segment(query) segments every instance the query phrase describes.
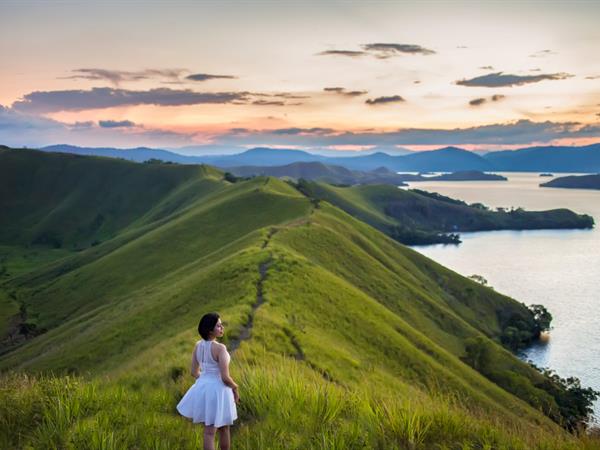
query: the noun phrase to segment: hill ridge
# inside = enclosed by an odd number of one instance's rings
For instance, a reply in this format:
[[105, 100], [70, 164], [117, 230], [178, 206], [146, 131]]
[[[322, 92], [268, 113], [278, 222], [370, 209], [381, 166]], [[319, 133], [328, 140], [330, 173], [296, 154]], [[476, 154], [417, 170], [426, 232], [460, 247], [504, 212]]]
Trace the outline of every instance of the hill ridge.
[[[194, 445], [193, 434], [175, 415], [173, 406], [190, 381], [185, 378], [198, 317], [209, 310], [219, 311], [228, 330], [224, 342], [235, 347], [232, 375], [241, 382], [243, 398], [235, 439], [242, 446], [261, 448], [260, 440], [276, 431], [290, 448], [311, 448], [336, 435], [344, 447], [392, 448], [410, 442], [401, 425], [402, 417], [414, 417], [423, 424], [418, 445], [432, 447], [458, 442], [482, 447], [488, 437], [494, 445], [524, 449], [539, 444], [576, 442], [555, 423], [561, 420], [557, 400], [544, 389], [545, 377], [503, 348], [500, 341], [506, 328], [524, 322], [523, 333], [534, 329], [532, 314], [525, 306], [442, 267], [326, 201], [307, 196], [299, 187], [270, 177], [230, 182], [215, 176], [173, 195], [182, 202], [158, 208], [165, 214], [142, 215], [107, 240], [50, 263], [32, 264], [28, 272], [9, 276], [0, 285], [0, 306], [10, 301], [10, 292], [28, 308], [30, 325], [48, 328], [0, 356], [4, 394], [15, 427], [8, 447], [40, 446], [43, 438], [26, 430], [38, 418], [27, 400], [33, 391], [44, 400], [60, 394], [67, 406], [76, 401], [81, 405], [47, 442], [83, 442], [113, 431], [117, 447], [133, 447], [142, 439], [137, 431], [146, 420], [171, 444], [183, 448]], [[494, 355], [491, 363], [469, 359], [472, 338]], [[33, 377], [54, 372], [49, 381], [25, 383], [5, 372], [16, 369]], [[180, 173], [183, 169], [172, 165], [138, 166], [139, 170]], [[79, 387], [64, 391], [65, 375], [75, 376]], [[56, 414], [56, 402], [44, 401], [44, 415]], [[41, 422], [41, 433], [49, 433], [53, 422]], [[97, 424], [96, 432], [85, 428], [85, 423]], [[34, 391], [49, 385], [58, 391]], [[12, 436], [27, 436], [21, 445]], [[68, 203], [74, 213], [81, 203]], [[13, 251], [27, 251], [13, 243]], [[107, 183], [107, 192], [118, 187]], [[119, 413], [117, 405], [128, 405]]]

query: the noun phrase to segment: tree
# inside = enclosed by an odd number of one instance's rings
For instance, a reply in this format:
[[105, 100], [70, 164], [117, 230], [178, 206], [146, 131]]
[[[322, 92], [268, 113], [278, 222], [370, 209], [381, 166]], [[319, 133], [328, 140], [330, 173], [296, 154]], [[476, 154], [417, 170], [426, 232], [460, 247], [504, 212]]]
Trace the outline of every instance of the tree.
[[488, 286], [488, 281], [483, 276], [476, 274], [472, 274], [474, 275], [470, 275], [468, 278], [484, 286]]
[[519, 349], [521, 342], [519, 330], [518, 328], [511, 326], [507, 326], [503, 331], [501, 338], [502, 343], [512, 349]]
[[490, 209], [489, 207], [479, 202], [478, 202], [468, 205], [471, 207], [476, 209], [485, 211], [489, 211]]
[[233, 174], [229, 172], [225, 172], [224, 175], [224, 179], [229, 182], [232, 183], [236, 183], [239, 179], [238, 177]]
[[551, 314], [543, 305], [537, 304], [533, 304], [528, 307], [532, 313], [537, 328], [539, 332], [549, 331], [551, 327], [550, 325], [553, 318]]
[[467, 338], [465, 348], [466, 355], [463, 360], [476, 370], [483, 374], [484, 374], [490, 370], [494, 351], [489, 342], [483, 336], [476, 336], [478, 337]]
[[570, 431], [573, 432], [579, 429], [587, 427], [588, 420], [593, 413], [593, 402], [600, 397], [600, 392], [588, 387], [586, 388], [582, 387], [579, 379], [575, 377], [562, 378], [552, 370], [537, 368], [541, 371], [545, 378], [543, 383], [540, 387], [550, 393], [555, 399], [560, 411], [562, 418], [562, 425]]

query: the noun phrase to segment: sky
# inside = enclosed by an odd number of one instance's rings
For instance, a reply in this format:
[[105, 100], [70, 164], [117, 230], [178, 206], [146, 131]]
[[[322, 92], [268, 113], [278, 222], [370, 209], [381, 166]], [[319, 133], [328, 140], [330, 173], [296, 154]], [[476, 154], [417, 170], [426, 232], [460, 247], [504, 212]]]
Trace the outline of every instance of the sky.
[[600, 1], [476, 1], [186, 1], [70, 1], [0, 0], [0, 145], [38, 147], [62, 143], [85, 146], [184, 148], [189, 152], [261, 146], [314, 149], [351, 150], [394, 147], [421, 150], [453, 145], [469, 149], [508, 149], [536, 145], [584, 145], [600, 141], [600, 44]]

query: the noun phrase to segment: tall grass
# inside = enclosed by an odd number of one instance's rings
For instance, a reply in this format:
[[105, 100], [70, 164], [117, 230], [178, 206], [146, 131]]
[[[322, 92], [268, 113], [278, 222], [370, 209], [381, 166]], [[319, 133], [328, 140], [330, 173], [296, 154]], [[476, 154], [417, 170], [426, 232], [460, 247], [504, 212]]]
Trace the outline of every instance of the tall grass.
[[[240, 355], [236, 373], [243, 399], [238, 406], [239, 420], [233, 428], [234, 448], [241, 449], [463, 449], [542, 449], [546, 450], [599, 448], [600, 440], [589, 435], [578, 440], [565, 435], [557, 436], [539, 431], [535, 436], [520, 429], [507, 429], [483, 416], [477, 417], [446, 396], [429, 397], [415, 402], [390, 397], [373, 395], [371, 388], [351, 387], [328, 382], [303, 363], [292, 358], [277, 358], [276, 365], [269, 367], [258, 365]], [[166, 369], [162, 375], [124, 379], [97, 378], [88, 380], [79, 377], [44, 375], [36, 376], [9, 372], [0, 376], [0, 448], [13, 449], [192, 449], [201, 447], [202, 427], [193, 425], [177, 414], [174, 407], [190, 382], [186, 378], [173, 380]]]

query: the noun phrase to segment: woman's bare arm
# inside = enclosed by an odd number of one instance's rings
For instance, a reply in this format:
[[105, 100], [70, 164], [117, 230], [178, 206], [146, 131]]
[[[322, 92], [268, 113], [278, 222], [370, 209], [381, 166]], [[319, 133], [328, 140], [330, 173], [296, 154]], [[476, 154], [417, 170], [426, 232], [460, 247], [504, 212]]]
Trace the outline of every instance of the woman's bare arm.
[[198, 343], [196, 345], [193, 351], [191, 363], [191, 373], [192, 377], [197, 378], [200, 376], [200, 372], [201, 370], [199, 362], [197, 360], [197, 355], [196, 357]]
[[231, 377], [229, 373], [229, 368], [230, 356], [227, 351], [225, 346], [221, 344], [218, 347], [217, 360], [219, 367], [222, 381], [233, 390], [235, 402], [239, 402], [238, 386]]

